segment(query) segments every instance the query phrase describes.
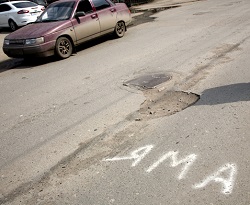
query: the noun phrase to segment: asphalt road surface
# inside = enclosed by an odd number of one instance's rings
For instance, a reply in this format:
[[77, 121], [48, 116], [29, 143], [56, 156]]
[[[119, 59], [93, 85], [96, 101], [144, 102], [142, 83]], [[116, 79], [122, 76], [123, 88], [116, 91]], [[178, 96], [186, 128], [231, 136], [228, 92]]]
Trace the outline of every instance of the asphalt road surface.
[[161, 204], [165, 205], [186, 204], [250, 205], [250, 76], [250, 0], [207, 0], [180, 5], [179, 7], [165, 10], [146, 17], [148, 22], [130, 27], [123, 38], [117, 39], [108, 36], [86, 44], [78, 48], [78, 52], [66, 60], [58, 61], [52, 58], [26, 62], [19, 59], [5, 59], [1, 62], [0, 85], [0, 111], [1, 115], [0, 144], [0, 204], [49, 205], [55, 204], [98, 205], [108, 204], [143, 205]]

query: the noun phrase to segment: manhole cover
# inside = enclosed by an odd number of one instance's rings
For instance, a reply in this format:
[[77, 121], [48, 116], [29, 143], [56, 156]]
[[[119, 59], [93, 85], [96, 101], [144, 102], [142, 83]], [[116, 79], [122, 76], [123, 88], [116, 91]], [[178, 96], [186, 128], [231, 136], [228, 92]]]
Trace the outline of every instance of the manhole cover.
[[156, 86], [161, 84], [165, 82], [170, 80], [171, 78], [172, 77], [165, 74], [152, 74], [150, 75], [142, 76], [126, 82], [123, 84], [126, 86], [132, 86], [139, 87], [143, 89], [152, 89], [156, 87]]

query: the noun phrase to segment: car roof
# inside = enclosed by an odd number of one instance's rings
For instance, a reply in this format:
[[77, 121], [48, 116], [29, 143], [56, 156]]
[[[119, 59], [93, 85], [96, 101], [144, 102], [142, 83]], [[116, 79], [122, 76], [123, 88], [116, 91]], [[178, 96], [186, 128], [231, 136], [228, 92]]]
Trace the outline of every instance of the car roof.
[[35, 4], [38, 6], [40, 6], [36, 3], [31, 1], [21, 0], [23, 1], [12, 1], [8, 2], [0, 3], [0, 5], [6, 4], [12, 7], [15, 6], [12, 4], [18, 3], [27, 2]]
[[9, 1], [9, 3], [18, 3], [27, 2], [31, 2], [29, 1]]
[[10, 4], [17, 3], [28, 2], [32, 2], [30, 1], [23, 0], [21, 1], [10, 1], [2, 3], [0, 4]]
[[69, 2], [67, 1], [76, 2], [80, 0], [78, 0], [58, 0], [54, 2]]

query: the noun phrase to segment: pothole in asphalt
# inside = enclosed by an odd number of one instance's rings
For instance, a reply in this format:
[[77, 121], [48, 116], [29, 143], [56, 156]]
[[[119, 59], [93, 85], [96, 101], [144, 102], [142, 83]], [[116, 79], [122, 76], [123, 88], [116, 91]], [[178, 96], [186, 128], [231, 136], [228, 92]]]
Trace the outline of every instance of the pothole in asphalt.
[[148, 90], [144, 91], [144, 94], [146, 98], [146, 100], [142, 103], [140, 108], [135, 119], [136, 121], [158, 118], [166, 116], [169, 116], [181, 111], [194, 104], [200, 99], [200, 96], [196, 94], [180, 91], [159, 91], [154, 89], [152, 90]]
[[166, 83], [172, 79], [171, 75], [164, 74], [164, 73], [160, 74], [154, 74], [142, 76], [126, 82], [123, 85], [136, 88], [142, 91], [146, 99], [141, 105], [139, 110], [133, 116], [128, 117], [132, 120], [140, 121], [158, 118], [166, 116], [169, 116], [181, 111], [194, 104], [200, 99], [200, 96], [194, 93], [181, 91], [168, 90], [162, 89]]

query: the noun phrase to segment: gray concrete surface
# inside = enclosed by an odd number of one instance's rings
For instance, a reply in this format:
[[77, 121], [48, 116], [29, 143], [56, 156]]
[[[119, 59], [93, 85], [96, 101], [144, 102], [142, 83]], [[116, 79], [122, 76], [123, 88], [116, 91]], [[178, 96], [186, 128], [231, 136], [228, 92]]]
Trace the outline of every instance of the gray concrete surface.
[[[249, 31], [249, 1], [221, 1], [209, 0], [184, 5], [178, 8], [164, 11], [154, 14], [155, 20], [129, 29], [124, 38], [115, 40], [106, 40], [79, 51], [76, 55], [64, 61], [27, 64], [21, 64], [10, 70], [0, 73], [1, 151], [0, 188], [2, 204], [161, 204], [239, 204], [248, 205], [250, 200], [249, 165], [249, 126], [250, 122], [249, 97], [249, 85], [250, 73], [248, 67], [250, 62], [248, 57], [250, 40]], [[133, 117], [145, 99], [143, 93], [135, 89], [123, 86], [123, 82], [150, 73], [166, 73], [172, 75], [172, 80], [158, 87], [155, 92], [176, 91], [194, 92], [201, 95], [201, 99], [194, 105], [171, 116], [138, 121]], [[150, 149], [147, 153], [137, 149], [145, 147]], [[159, 161], [166, 154], [171, 155], [167, 160]]]

